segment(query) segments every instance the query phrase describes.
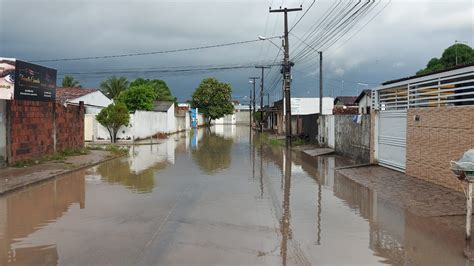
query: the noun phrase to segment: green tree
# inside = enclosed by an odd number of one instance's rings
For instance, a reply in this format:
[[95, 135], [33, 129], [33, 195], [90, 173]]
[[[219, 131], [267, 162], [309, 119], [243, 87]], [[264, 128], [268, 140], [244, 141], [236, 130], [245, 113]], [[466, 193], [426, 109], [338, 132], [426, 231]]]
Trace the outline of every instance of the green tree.
[[100, 90], [110, 99], [115, 99], [121, 92], [126, 90], [129, 86], [129, 82], [126, 77], [117, 77], [113, 76], [104, 81], [100, 84]]
[[132, 86], [128, 89], [120, 93], [120, 95], [115, 99], [118, 101], [124, 103], [131, 112], [138, 110], [150, 111], [153, 110], [154, 104], [156, 97], [156, 92], [153, 87], [149, 84], [143, 84], [136, 86]]
[[67, 88], [80, 88], [82, 87], [79, 82], [80, 81], [75, 80], [72, 76], [66, 75], [63, 78], [62, 83], [62, 87]]
[[157, 79], [152, 80], [140, 78], [135, 79], [130, 85], [130, 87], [132, 87], [142, 85], [147, 85], [152, 86], [156, 93], [156, 99], [154, 100], [161, 101], [167, 101], [177, 103], [177, 98], [172, 95], [171, 91], [167, 85], [165, 81]]
[[217, 119], [229, 114], [233, 114], [234, 108], [231, 99], [232, 88], [229, 84], [220, 82], [214, 78], [207, 78], [202, 81], [197, 89], [193, 92], [192, 97], [192, 106], [195, 108], [199, 108], [199, 111], [212, 120]]
[[474, 49], [467, 45], [459, 43], [457, 43], [445, 49], [441, 57], [442, 58], [432, 58], [428, 63], [425, 69], [420, 70], [415, 74], [419, 75], [428, 74], [433, 72], [442, 70], [446, 68], [451, 67], [456, 65], [456, 57], [457, 59], [457, 63], [460, 64], [471, 62], [474, 62]]
[[119, 130], [122, 126], [128, 126], [130, 119], [129, 112], [125, 104], [120, 102], [110, 104], [108, 107], [101, 110], [96, 116], [97, 121], [108, 130], [112, 143], [115, 143], [117, 139], [117, 134]]

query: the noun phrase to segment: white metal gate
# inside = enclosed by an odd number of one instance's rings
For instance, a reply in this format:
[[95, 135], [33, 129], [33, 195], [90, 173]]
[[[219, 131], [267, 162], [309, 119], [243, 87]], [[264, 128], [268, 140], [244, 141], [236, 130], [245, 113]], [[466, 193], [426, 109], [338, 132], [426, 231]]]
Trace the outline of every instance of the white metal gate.
[[402, 110], [380, 111], [378, 115], [378, 161], [380, 165], [400, 171], [404, 172], [406, 168], [406, 139], [407, 117], [407, 110]]

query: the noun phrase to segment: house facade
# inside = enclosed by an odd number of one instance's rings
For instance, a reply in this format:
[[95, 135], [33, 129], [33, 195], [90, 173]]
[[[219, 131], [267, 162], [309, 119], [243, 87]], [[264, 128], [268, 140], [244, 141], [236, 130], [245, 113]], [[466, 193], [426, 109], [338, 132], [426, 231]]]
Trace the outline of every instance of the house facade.
[[450, 171], [450, 161], [459, 159], [464, 152], [474, 147], [474, 64], [467, 64], [426, 75], [409, 77], [386, 82], [373, 90], [374, 104], [374, 111], [371, 115], [373, 129], [371, 160], [379, 164], [405, 173], [412, 176], [456, 190], [462, 191], [462, 185]]

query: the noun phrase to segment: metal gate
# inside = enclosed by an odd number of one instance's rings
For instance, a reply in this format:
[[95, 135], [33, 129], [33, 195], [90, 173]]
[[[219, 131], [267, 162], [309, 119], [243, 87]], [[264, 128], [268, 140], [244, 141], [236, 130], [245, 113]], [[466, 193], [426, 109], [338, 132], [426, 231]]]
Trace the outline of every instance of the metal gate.
[[405, 172], [406, 166], [406, 139], [407, 117], [407, 110], [392, 110], [390, 111], [380, 111], [378, 115], [378, 161], [380, 165], [399, 171]]

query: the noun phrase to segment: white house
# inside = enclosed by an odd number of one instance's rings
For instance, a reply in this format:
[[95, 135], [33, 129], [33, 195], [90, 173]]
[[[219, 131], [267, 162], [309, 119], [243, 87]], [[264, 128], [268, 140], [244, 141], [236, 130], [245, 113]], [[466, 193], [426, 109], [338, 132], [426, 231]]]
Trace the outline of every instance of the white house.
[[65, 104], [71, 103], [72, 104], [79, 104], [80, 101], [83, 101], [86, 108], [86, 114], [96, 114], [100, 112], [100, 110], [106, 107], [112, 103], [112, 100], [105, 96], [100, 90], [92, 88], [57, 88], [56, 93], [56, 101]]
[[357, 98], [354, 103], [358, 105], [359, 114], [370, 114], [371, 106], [372, 105], [371, 90], [365, 90], [361, 92], [361, 93]]

